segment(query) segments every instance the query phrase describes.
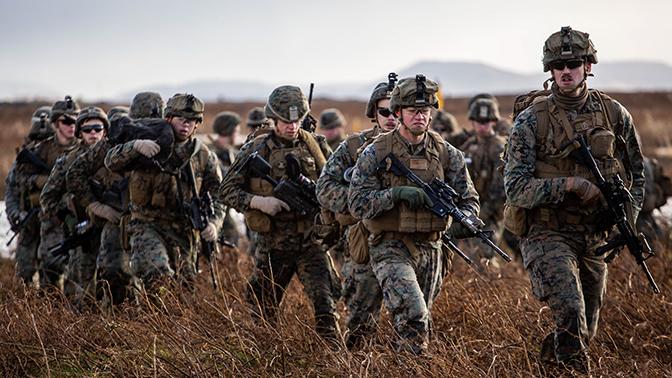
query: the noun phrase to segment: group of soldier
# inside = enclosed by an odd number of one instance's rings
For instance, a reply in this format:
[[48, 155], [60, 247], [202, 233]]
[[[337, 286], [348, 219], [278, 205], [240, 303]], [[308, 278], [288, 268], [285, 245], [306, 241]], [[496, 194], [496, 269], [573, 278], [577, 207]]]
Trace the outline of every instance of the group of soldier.
[[[20, 227], [16, 258], [17, 275], [28, 285], [60, 289], [82, 307], [90, 300], [102, 300], [107, 307], [134, 300], [140, 292], [157, 299], [169, 287], [193, 290], [203, 249], [237, 245], [240, 239], [232, 209], [244, 214], [254, 268], [246, 289], [253, 318], [274, 324], [286, 288], [295, 274], [313, 306], [316, 332], [335, 347], [344, 335], [347, 348], [357, 348], [375, 331], [383, 304], [389, 313], [396, 333], [395, 348], [419, 355], [427, 349], [432, 325], [431, 308], [450, 269], [454, 239], [481, 271], [498, 268], [499, 260], [488, 246], [470, 239], [475, 229], [486, 230], [494, 244], [505, 241], [511, 251], [516, 251], [529, 275], [534, 295], [550, 307], [557, 327], [542, 341], [541, 360], [581, 371], [589, 371], [588, 344], [595, 334], [606, 288], [607, 265], [595, 249], [606, 242], [610, 231], [596, 228], [596, 214], [604, 202], [595, 180], [567, 151], [575, 135], [585, 136], [605, 176], [626, 175], [632, 198], [632, 216], [644, 230], [658, 227], [651, 215], [672, 193], [672, 184], [652, 158], [645, 161], [631, 116], [622, 105], [598, 91], [587, 89], [586, 80], [598, 58], [587, 33], [565, 28], [549, 37], [544, 45], [543, 70], [551, 73], [551, 90], [523, 96], [513, 127], [500, 116], [497, 99], [487, 94], [475, 96], [469, 103], [470, 130], [460, 128], [453, 116], [438, 108], [438, 84], [420, 75], [397, 80], [394, 74], [374, 87], [364, 113], [373, 127], [346, 137], [346, 118], [336, 109], [326, 109], [316, 121], [310, 114], [310, 102], [298, 86], [281, 86], [272, 91], [264, 107], [250, 110], [247, 121], [249, 137], [238, 151], [235, 138], [242, 120], [235, 112], [221, 112], [212, 124], [216, 136], [207, 145], [194, 134], [203, 122], [204, 102], [190, 94], [176, 94], [165, 103], [156, 92], [138, 93], [129, 108], [115, 106], [107, 113], [95, 106], [81, 108], [70, 96], [34, 113], [31, 131], [7, 178], [6, 203], [9, 222]], [[462, 218], [436, 215], [435, 204], [418, 182], [389, 168], [400, 163], [422, 181], [440, 180], [455, 191], [451, 198]], [[347, 310], [346, 331], [340, 331], [335, 303], [342, 297]], [[283, 182], [292, 180], [295, 198], [279, 195]], [[76, 246], [62, 245], [74, 235], [85, 235]], [[300, 206], [313, 203], [311, 212]]]

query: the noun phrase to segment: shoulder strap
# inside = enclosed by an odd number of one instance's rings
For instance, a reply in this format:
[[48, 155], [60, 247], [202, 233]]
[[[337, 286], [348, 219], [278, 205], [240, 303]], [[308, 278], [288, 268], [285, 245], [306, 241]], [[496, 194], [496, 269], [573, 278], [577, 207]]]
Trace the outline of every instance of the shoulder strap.
[[326, 159], [314, 135], [303, 129], [299, 129], [299, 135], [302, 140], [306, 143], [308, 149], [311, 154], [315, 159], [316, 164], [318, 173], [322, 171], [322, 169], [326, 163]]
[[428, 134], [432, 139], [437, 150], [439, 155], [439, 160], [442, 166], [445, 167], [449, 164], [448, 150], [445, 145], [445, 140], [441, 136], [441, 135], [436, 132], [432, 130], [428, 130]]

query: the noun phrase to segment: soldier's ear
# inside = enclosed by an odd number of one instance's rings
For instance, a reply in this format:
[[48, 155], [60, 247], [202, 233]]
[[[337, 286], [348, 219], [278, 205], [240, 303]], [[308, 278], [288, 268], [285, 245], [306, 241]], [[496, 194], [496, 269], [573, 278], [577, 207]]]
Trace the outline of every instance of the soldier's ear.
[[585, 62], [584, 67], [585, 65], [585, 71], [586, 75], [590, 74], [592, 69], [592, 63], [588, 62]]

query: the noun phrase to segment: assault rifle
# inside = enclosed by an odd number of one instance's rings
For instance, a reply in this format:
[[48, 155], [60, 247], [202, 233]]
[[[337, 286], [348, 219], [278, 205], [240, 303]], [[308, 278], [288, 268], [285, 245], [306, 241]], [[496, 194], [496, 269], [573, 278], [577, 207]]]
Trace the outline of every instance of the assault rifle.
[[[190, 161], [187, 167], [187, 174], [192, 193], [192, 197], [189, 206], [189, 215], [193, 228], [199, 231], [205, 230], [210, 222], [210, 219], [214, 216], [214, 212], [211, 195], [208, 191], [200, 198], [196, 186], [193, 168]], [[212, 285], [215, 291], [218, 287], [215, 271], [214, 260], [214, 255], [217, 251], [215, 242], [204, 240], [201, 236], [202, 248], [202, 254], [204, 255], [209, 266]]]
[[[30, 209], [26, 215], [15, 223], [10, 223], [10, 227], [12, 232], [14, 232], [13, 236], [9, 240], [6, 244], [6, 246], [9, 246], [15, 238], [21, 231], [27, 223], [39, 213], [40, 207], [35, 207]], [[6, 189], [9, 190], [11, 189]]]
[[100, 181], [91, 178], [90, 183], [95, 198], [105, 204], [122, 213], [125, 211], [124, 205], [127, 201], [126, 196], [128, 183], [128, 179], [125, 178], [114, 183], [107, 189]]
[[69, 257], [68, 252], [82, 245], [86, 242], [91, 239], [95, 227], [90, 220], [85, 220], [75, 225], [73, 233], [60, 243], [53, 245], [48, 249], [48, 253], [56, 257], [64, 255], [68, 259]]
[[38, 173], [45, 174], [49, 174], [51, 170], [40, 158], [27, 148], [23, 148], [17, 155], [16, 160], [17, 164], [26, 164], [30, 165], [34, 167], [38, 170]]
[[270, 183], [273, 187], [273, 196], [287, 203], [292, 210], [302, 215], [313, 217], [320, 211], [320, 206], [317, 200], [315, 192], [315, 183], [310, 179], [301, 174], [300, 164], [297, 158], [291, 154], [287, 154], [285, 158], [287, 165], [286, 171], [288, 179], [275, 180], [270, 175], [271, 169], [271, 165], [255, 151], [246, 159], [245, 164], [252, 175], [260, 178]]
[[450, 217], [455, 221], [461, 224], [468, 232], [471, 237], [478, 237], [480, 240], [491, 248], [505, 260], [510, 263], [511, 258], [488, 237], [488, 233], [480, 228], [472, 216], [470, 217], [457, 207], [455, 200], [458, 196], [457, 192], [447, 184], [435, 177], [428, 183], [425, 182], [408, 168], [398, 159], [394, 153], [389, 153], [381, 163], [381, 168], [391, 172], [398, 176], [405, 177], [424, 191], [433, 203], [429, 210], [436, 215], [442, 218]]
[[654, 293], [658, 294], [660, 291], [645, 261], [655, 255], [650, 246], [644, 234], [636, 232], [632, 224], [628, 219], [628, 207], [633, 201], [632, 195], [625, 186], [619, 175], [614, 175], [611, 182], [607, 181], [602, 174], [591, 151], [591, 149], [583, 135], [579, 135], [576, 139], [576, 149], [571, 153], [574, 158], [589, 169], [596, 180], [596, 184], [606, 201], [607, 208], [600, 218], [609, 222], [608, 226], [611, 228], [615, 225], [620, 234], [613, 240], [596, 250], [596, 254], [603, 255], [610, 251], [613, 251], [604, 259], [608, 263], [618, 256], [623, 246], [627, 246], [630, 253], [643, 270]]

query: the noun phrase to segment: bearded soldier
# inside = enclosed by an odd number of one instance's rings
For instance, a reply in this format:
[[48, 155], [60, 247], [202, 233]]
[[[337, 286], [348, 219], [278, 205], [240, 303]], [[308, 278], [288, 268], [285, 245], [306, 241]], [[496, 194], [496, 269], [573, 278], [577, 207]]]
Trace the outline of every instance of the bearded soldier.
[[323, 111], [320, 116], [320, 121], [318, 127], [320, 134], [324, 135], [329, 145], [333, 152], [345, 138], [345, 132], [346, 120], [342, 113], [337, 109], [331, 108]]
[[[79, 106], [70, 96], [66, 96], [64, 100], [56, 102], [52, 107], [50, 118], [51, 126], [55, 131], [54, 136], [32, 146], [26, 148], [37, 159], [32, 162], [25, 161], [17, 164], [17, 183], [27, 195], [27, 200], [31, 202], [31, 207], [39, 207], [39, 196], [56, 161], [60, 156], [73, 150], [79, 142], [75, 135], [75, 124], [77, 115], [79, 111]], [[47, 253], [48, 247], [60, 243], [63, 239], [63, 232], [55, 220], [40, 212], [40, 243], [38, 249], [38, 255], [40, 270], [40, 282], [43, 287], [52, 286], [62, 286], [62, 274], [64, 270], [64, 260], [60, 258], [54, 258]]]
[[[89, 212], [93, 220], [102, 225], [100, 240], [100, 248], [97, 258], [97, 297], [102, 297], [105, 306], [120, 303], [132, 295], [131, 285], [133, 276], [129, 262], [130, 258], [130, 247], [127, 242], [127, 230], [122, 230], [130, 216], [128, 212], [128, 180], [121, 174], [107, 169], [104, 164], [105, 156], [112, 147], [110, 140], [106, 138], [76, 158], [69, 168], [66, 177], [67, 190], [76, 200], [78, 205]], [[163, 118], [164, 101], [157, 92], [140, 92], [133, 98], [130, 110], [124, 107], [114, 107], [107, 113], [112, 126], [118, 126], [117, 120], [128, 114], [132, 114], [135, 119]]]
[[[26, 284], [33, 284], [38, 268], [39, 222], [38, 212], [39, 208], [31, 204], [27, 191], [22, 188], [17, 181], [16, 167], [18, 162], [16, 161], [12, 164], [5, 181], [5, 211], [13, 230], [19, 233], [15, 255], [16, 259], [16, 275]], [[33, 113], [31, 121], [31, 128], [22, 148], [32, 148], [36, 144], [54, 135], [54, 130], [49, 123], [51, 106], [42, 106]]]
[[[83, 141], [76, 148], [57, 160], [41, 193], [40, 202], [44, 217], [51, 220], [59, 226], [65, 223], [69, 233], [75, 232], [74, 225], [66, 219], [81, 221], [81, 216], [74, 206], [74, 199], [71, 195], [67, 195], [66, 180], [66, 172], [75, 159], [103, 138], [109, 126], [107, 117], [103, 110], [97, 107], [86, 107], [78, 114], [75, 125], [75, 136]], [[75, 299], [79, 301], [84, 294], [93, 294], [96, 259], [100, 238], [99, 232], [95, 232], [89, 238], [85, 245], [70, 251], [66, 272], [67, 283], [64, 289], [66, 295], [77, 295]], [[55, 259], [59, 257], [49, 255], [49, 259]]]
[[[503, 177], [499, 169], [506, 140], [496, 134], [494, 128], [500, 118], [498, 106], [495, 101], [485, 98], [481, 98], [474, 101], [470, 107], [468, 116], [475, 134], [459, 147], [464, 152], [467, 165], [481, 204], [479, 217], [485, 222], [486, 228], [494, 232], [493, 242], [497, 243], [503, 233], [502, 210], [505, 199]], [[483, 258], [496, 265], [497, 261], [491, 249], [484, 244], [469, 241], [470, 250], [476, 252], [478, 258]]]
[[[366, 107], [366, 117], [370, 119], [373, 124], [372, 128], [350, 136], [338, 146], [327, 162], [317, 183], [317, 197], [321, 205], [335, 214], [340, 227], [344, 229], [358, 221], [350, 214], [347, 201], [349, 184], [347, 176], [351, 173], [357, 159], [360, 148], [369, 143], [380, 133], [392, 131], [398, 124], [397, 120], [389, 109], [390, 96], [395, 83], [393, 79], [390, 83], [381, 82], [374, 88]], [[350, 259], [345, 246], [345, 260], [342, 267], [342, 275], [344, 280], [343, 297], [348, 312], [346, 345], [350, 348], [354, 347], [368, 334], [373, 332], [379, 317], [382, 300], [382, 292], [375, 276], [369, 264], [359, 264]], [[345, 244], [344, 239], [341, 243]]]
[[[105, 157], [105, 166], [114, 171], [127, 171], [130, 207], [130, 219], [129, 224], [132, 272], [139, 279], [150, 294], [156, 294], [164, 287], [171, 284], [172, 278], [176, 276], [181, 284], [191, 288], [197, 271], [196, 258], [199, 231], [192, 228], [192, 223], [187, 210], [194, 197], [205, 198], [207, 193], [214, 193], [222, 178], [217, 157], [193, 135], [203, 119], [204, 103], [191, 94], [176, 94], [168, 100], [165, 111], [165, 119], [173, 130], [174, 142], [164, 160], [154, 159], [154, 166], [134, 165], [134, 161], [141, 156], [151, 159], [165, 152], [157, 142], [147, 139], [137, 139], [112, 147]], [[204, 242], [215, 242], [223, 217], [223, 209], [216, 200], [213, 204], [214, 214], [199, 235]]]
[[273, 196], [273, 185], [263, 179], [249, 176], [247, 167], [241, 164], [255, 152], [271, 165], [270, 177], [275, 180], [287, 179], [289, 161], [297, 160], [301, 173], [310, 180], [316, 180], [331, 152], [324, 139], [300, 128], [300, 124], [309, 111], [308, 101], [299, 88], [294, 86], [281, 86], [272, 91], [265, 107], [265, 114], [275, 122], [275, 126], [243, 146], [221, 188], [221, 197], [225, 203], [244, 213], [248, 227], [257, 233], [254, 274], [249, 281], [248, 300], [261, 311], [255, 315], [274, 321], [285, 290], [296, 273], [314, 307], [317, 333], [328, 340], [336, 339], [338, 334], [334, 296], [337, 286], [333, 278], [328, 256], [310, 237], [313, 221], [312, 216], [302, 214], [290, 208], [288, 204]]
[[601, 207], [601, 193], [591, 172], [572, 155], [578, 135], [586, 138], [603, 176], [610, 182], [614, 176], [626, 170], [632, 178], [631, 186], [633, 217], [642, 205], [644, 182], [642, 159], [638, 138], [631, 116], [622, 105], [600, 92], [588, 89], [586, 80], [597, 61], [596, 51], [587, 33], [564, 27], [547, 39], [543, 48], [543, 70], [551, 73], [552, 88], [548, 95], [535, 98], [530, 106], [516, 117], [508, 144], [504, 176], [507, 199], [505, 222], [511, 230], [521, 236], [521, 248], [524, 265], [529, 274], [533, 292], [538, 299], [547, 303], [553, 313], [556, 327], [543, 341], [541, 355], [543, 362], [557, 362], [583, 372], [589, 372], [588, 343], [595, 336], [606, 287], [607, 266], [603, 256], [594, 252], [605, 240], [608, 231], [597, 229], [597, 214]]
[[430, 326], [430, 314], [433, 303], [440, 290], [442, 278], [442, 234], [449, 226], [449, 218], [441, 218], [435, 215], [426, 207], [432, 203], [424, 191], [408, 180], [381, 167], [390, 153], [394, 154], [403, 164], [428, 183], [433, 177], [443, 180], [457, 191], [457, 206], [472, 218], [479, 212], [478, 195], [474, 189], [462, 154], [454, 147], [443, 140], [437, 133], [428, 130], [432, 108], [438, 105], [437, 93], [439, 85], [421, 75], [400, 80], [391, 95], [390, 109], [400, 121], [400, 126], [393, 131], [379, 135], [360, 155], [353, 171], [349, 193], [349, 210], [355, 217], [363, 219], [364, 224], [371, 234], [369, 241], [370, 264], [383, 290], [384, 303], [393, 317], [395, 329], [400, 338], [396, 343], [397, 349], [419, 354], [427, 349]]

